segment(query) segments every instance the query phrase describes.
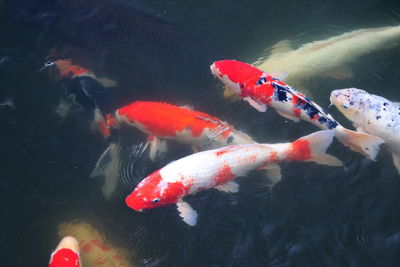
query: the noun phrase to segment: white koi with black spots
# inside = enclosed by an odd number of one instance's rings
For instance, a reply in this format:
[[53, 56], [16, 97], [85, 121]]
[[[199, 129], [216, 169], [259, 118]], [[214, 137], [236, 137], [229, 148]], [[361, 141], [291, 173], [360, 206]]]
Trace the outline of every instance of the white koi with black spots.
[[398, 103], [392, 102], [380, 96], [370, 94], [364, 90], [352, 88], [331, 91], [330, 102], [337, 107], [339, 111], [351, 121], [358, 132], [365, 132], [379, 137], [384, 140], [386, 145], [392, 153], [394, 164], [400, 174], [400, 104]]

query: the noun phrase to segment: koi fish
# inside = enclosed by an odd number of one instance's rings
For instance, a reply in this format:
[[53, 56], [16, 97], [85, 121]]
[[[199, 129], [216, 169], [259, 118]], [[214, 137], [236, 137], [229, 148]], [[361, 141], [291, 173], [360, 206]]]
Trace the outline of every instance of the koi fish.
[[213, 188], [221, 191], [235, 193], [239, 191], [239, 185], [233, 181], [236, 177], [245, 176], [250, 170], [267, 169], [277, 169], [277, 163], [288, 161], [310, 161], [331, 166], [343, 166], [342, 162], [336, 158], [324, 153], [334, 137], [332, 131], [327, 130], [317, 132], [301, 138], [292, 143], [270, 144], [246, 144], [230, 146], [196, 153], [175, 161], [152, 173], [139, 183], [134, 190], [126, 199], [126, 204], [131, 208], [137, 211], [159, 207], [169, 204], [176, 204], [182, 220], [191, 226], [196, 224], [197, 214], [188, 203], [182, 200], [185, 196], [195, 194], [200, 191]]
[[376, 95], [370, 94], [366, 91], [354, 88], [349, 88], [347, 89], [335, 90], [331, 92], [330, 100], [344, 116], [350, 120], [356, 128], [358, 132], [367, 133], [378, 136], [384, 140], [386, 145], [392, 153], [394, 164], [400, 174], [400, 123], [399, 119], [400, 113], [400, 104], [398, 103], [392, 102], [382, 97]]
[[117, 85], [115, 82], [106, 78], [99, 78], [90, 70], [77, 65], [72, 64], [72, 60], [57, 60], [45, 62], [41, 70], [49, 69], [50, 70], [55, 69], [55, 75], [54, 71], [50, 73], [53, 78], [70, 82], [62, 88], [62, 95], [56, 111], [61, 118], [65, 118], [72, 110], [93, 110], [93, 120], [91, 123], [91, 129], [94, 131], [100, 131], [106, 138], [110, 135], [109, 131], [104, 127], [105, 122], [103, 117], [114, 109], [112, 102], [112, 92], [106, 87], [113, 87]]
[[347, 65], [353, 62], [362, 56], [371, 53], [380, 49], [385, 49], [393, 47], [398, 44], [398, 40], [400, 40], [400, 25], [386, 27], [362, 29], [349, 32], [336, 36], [331, 37], [325, 40], [315, 41], [305, 44], [296, 49], [292, 48], [288, 40], [281, 41], [274, 45], [271, 50], [271, 55], [267, 58], [263, 58], [253, 63], [256, 67], [266, 72], [273, 70], [287, 72], [289, 76], [286, 82], [295, 86], [303, 86], [305, 81], [313, 77], [326, 76], [338, 79], [348, 79], [353, 77], [353, 73]]
[[68, 59], [64, 60], [60, 60], [50, 61], [46, 61], [43, 66], [41, 70], [43, 70], [53, 66], [57, 69], [58, 73], [57, 74], [59, 79], [73, 78], [82, 77], [90, 77], [99, 82], [103, 86], [107, 88], [110, 87], [115, 87], [118, 85], [117, 82], [104, 77], [98, 78], [92, 71], [88, 69], [75, 64], [72, 64], [72, 60]]
[[65, 236], [60, 242], [53, 253], [51, 254], [51, 258], [48, 266], [51, 267], [80, 267], [81, 265], [80, 259], [79, 256], [79, 246], [78, 242], [75, 238], [70, 236]]
[[117, 110], [113, 116], [107, 115], [107, 126], [117, 128], [119, 123], [125, 123], [137, 128], [147, 134], [150, 145], [150, 157], [153, 161], [157, 154], [166, 150], [166, 144], [163, 139], [175, 140], [179, 142], [192, 145], [195, 151], [202, 150], [202, 146], [214, 148], [228, 145], [256, 143], [251, 137], [244, 133], [237, 130], [231, 125], [217, 118], [202, 112], [196, 111], [188, 107], [181, 107], [162, 102], [140, 101], [136, 101]]
[[[304, 95], [270, 74], [263, 72], [248, 64], [233, 60], [225, 60], [214, 62], [211, 66], [211, 72], [226, 85], [228, 89], [250, 104], [254, 108], [261, 112], [265, 112], [268, 107], [272, 107], [282, 116], [297, 122], [301, 119], [311, 123], [320, 128], [332, 130], [339, 141], [352, 150], [358, 152], [371, 159], [375, 159], [379, 151], [379, 145], [385, 142], [381, 138], [365, 133], [360, 133], [346, 129], [342, 126], [325, 110]], [[239, 76], [239, 70], [244, 70]], [[244, 78], [243, 73], [248, 73]]]
[[[194, 151], [220, 147], [228, 145], [256, 143], [251, 137], [244, 133], [237, 130], [231, 125], [217, 118], [202, 112], [196, 111], [188, 107], [181, 107], [161, 102], [141, 101], [137, 101], [116, 110], [113, 114], [106, 115], [106, 123], [104, 127], [104, 132], [109, 132], [119, 128], [121, 124], [125, 124], [135, 127], [148, 135], [147, 143], [134, 145], [130, 153], [140, 158], [150, 145], [149, 158], [153, 161], [167, 151], [167, 145], [166, 140], [174, 140], [178, 142], [191, 145]], [[121, 149], [120, 145], [112, 142], [102, 154], [98, 160], [90, 177], [105, 176], [105, 182], [102, 189], [103, 195], [108, 199], [112, 194], [117, 186], [118, 177], [125, 174], [120, 172], [120, 157]], [[267, 175], [273, 177], [274, 173], [268, 171]]]

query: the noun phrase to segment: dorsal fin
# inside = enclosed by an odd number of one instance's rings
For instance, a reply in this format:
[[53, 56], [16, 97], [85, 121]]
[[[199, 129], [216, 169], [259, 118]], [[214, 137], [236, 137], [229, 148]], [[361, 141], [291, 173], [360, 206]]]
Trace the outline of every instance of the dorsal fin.
[[288, 52], [293, 51], [293, 49], [291, 46], [290, 41], [286, 39], [287, 40], [282, 40], [278, 42], [274, 45], [272, 46], [271, 51], [271, 57], [274, 56], [278, 56]]
[[226, 123], [217, 119], [210, 117], [200, 116], [196, 116], [196, 118], [202, 120], [216, 124], [225, 125]]

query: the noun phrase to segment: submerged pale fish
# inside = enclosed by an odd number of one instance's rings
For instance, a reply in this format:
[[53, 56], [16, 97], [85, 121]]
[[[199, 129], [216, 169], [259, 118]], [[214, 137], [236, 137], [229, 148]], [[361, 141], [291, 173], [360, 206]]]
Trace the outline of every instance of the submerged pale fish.
[[400, 174], [400, 104], [398, 103], [392, 102], [382, 97], [376, 95], [370, 94], [366, 91], [354, 88], [348, 88], [350, 89], [333, 90], [330, 97], [331, 103], [335, 105], [348, 119], [352, 121], [358, 132], [364, 132], [378, 136], [384, 140], [386, 145], [392, 153], [393, 157], [393, 161]]
[[200, 191], [213, 188], [226, 192], [236, 193], [239, 189], [239, 185], [233, 181], [235, 178], [246, 175], [250, 170], [269, 169], [279, 169], [278, 163], [286, 161], [310, 161], [331, 166], [342, 166], [342, 162], [336, 158], [325, 153], [333, 138], [333, 132], [326, 130], [317, 132], [301, 138], [292, 143], [272, 144], [249, 144], [229, 146], [218, 149], [205, 151], [193, 154], [175, 161], [156, 171], [148, 176], [138, 184], [134, 191], [126, 199], [127, 205], [137, 211], [159, 207], [169, 204], [176, 204], [182, 218], [189, 225], [195, 225], [197, 220], [197, 213], [188, 203], [183, 201], [184, 196], [195, 194]]
[[351, 78], [353, 74], [347, 65], [362, 56], [380, 49], [388, 48], [392, 42], [397, 45], [394, 41], [400, 40], [400, 26], [394, 26], [390, 27], [386, 27], [362, 29], [349, 32], [323, 40], [311, 42], [303, 45], [296, 49], [291, 48], [289, 41], [281, 41], [274, 46], [269, 57], [265, 59], [260, 59], [253, 64], [265, 72], [278, 71], [282, 71], [288, 73], [289, 77], [285, 81], [295, 86], [303, 85], [303, 82], [312, 77], [325, 76], [329, 76], [340, 79]]

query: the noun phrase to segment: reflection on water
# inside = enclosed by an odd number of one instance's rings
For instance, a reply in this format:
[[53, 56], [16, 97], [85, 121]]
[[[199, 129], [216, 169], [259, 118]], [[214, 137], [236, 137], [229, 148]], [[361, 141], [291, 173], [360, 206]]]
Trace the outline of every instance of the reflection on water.
[[[261, 142], [278, 142], [291, 141], [316, 130], [313, 126], [303, 123], [287, 122], [273, 111], [260, 114], [241, 101], [231, 102], [223, 99], [221, 85], [210, 75], [209, 66], [215, 60], [230, 58], [251, 62], [267, 57], [275, 44], [288, 40], [295, 49], [313, 41], [322, 40], [356, 30], [398, 25], [400, 8], [398, 1], [369, 1], [339, 3], [335, 1], [287, 1], [276, 3], [261, 1], [122, 1], [88, 0], [82, 1], [8, 0], [0, 2], [0, 72], [1, 82], [0, 101], [12, 99], [14, 108], [0, 106], [0, 120], [4, 130], [0, 138], [2, 181], [1, 209], [3, 213], [1, 240], [4, 266], [46, 266], [51, 250], [58, 241], [58, 225], [76, 220], [89, 222], [112, 247], [123, 249], [127, 259], [141, 266], [391, 266], [399, 261], [400, 229], [398, 210], [400, 181], [389, 153], [383, 149], [374, 163], [349, 150], [335, 141], [328, 151], [345, 162], [346, 168], [333, 168], [312, 164], [282, 163], [283, 180], [270, 191], [265, 176], [256, 171], [238, 181], [241, 187], [238, 194], [228, 194], [213, 190], [204, 191], [186, 199], [200, 215], [197, 227], [188, 227], [180, 219], [174, 206], [138, 213], [125, 206], [124, 198], [144, 176], [167, 163], [189, 153], [189, 148], [174, 143], [164, 159], [154, 163], [143, 160], [129, 170], [131, 180], [118, 186], [113, 196], [106, 201], [101, 192], [103, 180], [89, 177], [98, 158], [107, 145], [101, 134], [90, 131], [92, 114], [85, 109], [70, 113], [63, 120], [56, 112], [66, 82], [52, 80], [47, 73], [38, 71], [46, 60], [69, 59], [103, 77], [118, 81], [118, 87], [112, 89], [115, 108], [137, 100], [167, 101], [180, 106], [189, 105], [229, 122]], [[304, 85], [322, 107], [329, 107], [329, 91], [338, 88], [357, 87], [399, 102], [400, 67], [397, 40], [394, 46], [385, 45], [344, 65], [353, 74], [343, 79], [314, 75]], [[131, 129], [123, 138], [125, 154], [129, 154], [133, 144], [146, 141], [146, 136]], [[352, 126], [340, 113], [332, 109], [334, 117], [348, 127]], [[325, 60], [337, 57], [333, 52]]]

